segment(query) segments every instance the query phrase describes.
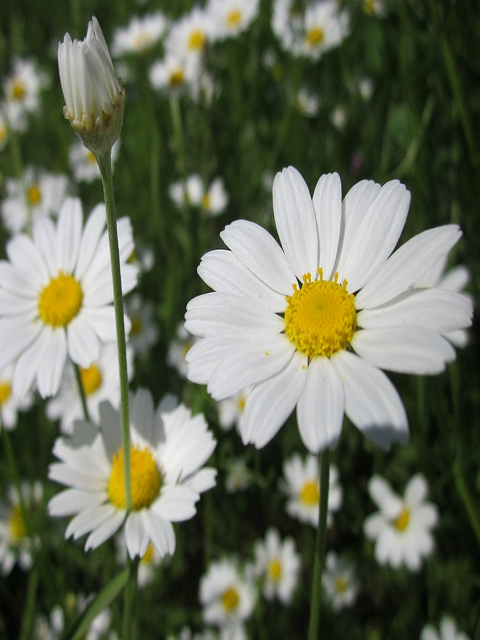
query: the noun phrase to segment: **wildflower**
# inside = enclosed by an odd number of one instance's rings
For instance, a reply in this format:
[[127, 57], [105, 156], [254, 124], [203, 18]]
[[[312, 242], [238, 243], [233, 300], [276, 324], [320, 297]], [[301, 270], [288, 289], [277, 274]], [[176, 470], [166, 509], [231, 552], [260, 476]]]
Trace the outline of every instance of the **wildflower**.
[[[81, 140], [76, 140], [69, 150], [69, 164], [74, 177], [77, 182], [85, 182], [89, 183], [95, 180], [100, 179], [101, 175], [95, 156], [92, 151], [86, 148]], [[112, 147], [112, 165], [117, 159], [120, 147], [120, 140], [117, 140]]]
[[5, 367], [0, 373], [0, 428], [5, 427], [8, 431], [16, 428], [18, 411], [24, 411], [29, 409], [33, 402], [33, 397], [30, 393], [22, 400], [16, 399], [12, 393], [12, 389], [14, 366], [11, 364]]
[[141, 17], [133, 16], [126, 27], [118, 28], [113, 34], [112, 52], [114, 56], [121, 56], [127, 54], [141, 54], [148, 51], [158, 43], [164, 35], [168, 25], [168, 21], [162, 12], [158, 11], [152, 14], [147, 14]]
[[76, 422], [72, 440], [58, 438], [54, 446], [54, 454], [61, 462], [50, 465], [49, 477], [69, 487], [49, 501], [49, 513], [55, 516], [74, 516], [66, 530], [66, 539], [72, 535], [76, 539], [89, 532], [84, 549], [96, 548], [115, 533], [125, 521], [125, 538], [129, 555], [143, 557], [151, 541], [160, 556], [172, 555], [175, 549], [175, 537], [172, 523], [189, 519], [195, 515], [195, 505], [201, 493], [215, 485], [215, 469], [202, 468], [214, 449], [215, 443], [203, 415], [192, 416], [187, 408], [182, 405], [167, 411], [169, 400], [155, 410], [150, 392], [140, 388], [130, 399], [130, 413], [132, 510], [127, 516], [125, 495], [122, 440], [120, 415], [109, 402], [100, 403], [100, 432], [88, 423]]
[[215, 625], [225, 631], [226, 637], [235, 637], [243, 635], [244, 623], [251, 617], [255, 602], [255, 591], [252, 583], [242, 575], [236, 563], [229, 559], [223, 559], [211, 563], [207, 573], [200, 579], [199, 598], [203, 608], [203, 616], [206, 623]]
[[176, 53], [167, 52], [163, 60], [159, 60], [152, 65], [149, 71], [149, 78], [153, 88], [162, 92], [177, 94], [191, 89], [198, 80], [200, 73], [200, 66], [197, 57], [191, 56], [181, 56]]
[[87, 148], [97, 155], [108, 153], [119, 136], [122, 127], [125, 98], [125, 92], [119, 80], [116, 76], [106, 42], [97, 19], [93, 17], [89, 23], [86, 37], [83, 41], [71, 40], [69, 33], [65, 34], [64, 41], [58, 46], [58, 61], [61, 85], [65, 101], [64, 114]]
[[285, 605], [290, 604], [298, 579], [300, 568], [300, 558], [295, 548], [294, 540], [288, 536], [282, 541], [277, 530], [272, 528], [267, 531], [264, 541], [257, 542], [254, 549], [255, 557], [255, 574], [263, 579], [263, 594], [267, 600], [272, 600], [276, 597]]
[[459, 631], [456, 623], [452, 617], [446, 615], [441, 618], [439, 630], [438, 632], [431, 624], [425, 625], [421, 631], [420, 640], [469, 640], [469, 637], [464, 633]]
[[260, 0], [210, 0], [207, 4], [207, 11], [214, 22], [214, 40], [220, 40], [237, 36], [248, 28], [258, 15]]
[[49, 85], [49, 78], [44, 72], [39, 70], [37, 62], [32, 59], [18, 59], [14, 61], [12, 72], [3, 80], [3, 88], [5, 99], [3, 107], [10, 128], [20, 133], [26, 130], [27, 124], [27, 114], [38, 114], [40, 107], [40, 91]]
[[380, 510], [367, 517], [364, 523], [364, 531], [366, 536], [375, 542], [374, 556], [379, 564], [388, 564], [395, 568], [405, 565], [410, 571], [416, 571], [420, 569], [423, 557], [428, 557], [433, 551], [434, 543], [431, 530], [438, 523], [438, 511], [435, 505], [425, 500], [428, 488], [425, 478], [420, 474], [415, 474], [407, 484], [403, 498], [394, 493], [389, 484], [382, 478], [374, 475], [367, 486], [371, 497]]
[[228, 195], [225, 189], [224, 183], [222, 177], [216, 177], [211, 183], [208, 188], [204, 190], [201, 203], [201, 209], [210, 216], [217, 216], [224, 212], [228, 203]]
[[251, 481], [250, 476], [250, 472], [243, 457], [235, 458], [235, 459], [228, 464], [227, 473], [225, 484], [226, 491], [229, 493], [233, 493], [244, 490], [249, 486]]
[[363, 7], [363, 11], [369, 16], [384, 17], [386, 13], [386, 9], [383, 0], [362, 0]]
[[243, 417], [246, 400], [251, 389], [250, 387], [241, 391], [230, 398], [223, 400], [218, 403], [219, 420], [220, 426], [223, 430], [230, 430], [235, 423], [238, 431], [240, 432], [240, 423]]
[[173, 368], [183, 377], [187, 378], [187, 369], [186, 356], [193, 345], [197, 342], [197, 338], [193, 336], [186, 330], [183, 323], [180, 323], [177, 328], [176, 338], [171, 342], [168, 348], [166, 361], [168, 365]]
[[[87, 369], [99, 357], [100, 341], [116, 341], [113, 301], [113, 294], [104, 205], [97, 205], [82, 230], [82, 206], [80, 200], [69, 198], [63, 203], [56, 226], [46, 218], [34, 220], [32, 239], [24, 235], [17, 235], [7, 244], [6, 251], [10, 261], [0, 261], [0, 368], [11, 362], [15, 362], [12, 391], [16, 397], [24, 398], [35, 382], [42, 397], [53, 395], [58, 391], [67, 358]], [[133, 248], [130, 220], [123, 218], [117, 222], [118, 229], [123, 288], [126, 293], [136, 285], [137, 267], [125, 263]]]
[[[86, 368], [80, 368], [80, 377], [90, 418], [96, 424], [99, 420], [99, 406], [102, 401], [107, 400], [115, 407], [119, 407], [120, 397], [120, 383], [119, 376], [117, 344], [112, 342], [100, 345], [99, 358]], [[83, 407], [80, 398], [77, 379], [72, 366], [66, 368], [58, 394], [48, 402], [46, 410], [47, 416], [52, 420], [60, 419], [60, 427], [63, 434], [71, 434], [75, 420], [84, 419]], [[130, 379], [133, 375], [133, 352], [130, 346], [127, 350], [127, 367]]]
[[337, 612], [344, 608], [353, 605], [359, 590], [353, 567], [344, 557], [338, 557], [334, 551], [329, 551], [326, 556], [325, 561], [325, 569], [322, 575], [322, 583], [325, 594], [332, 607], [333, 611]]
[[338, 5], [335, 0], [321, 0], [309, 5], [305, 11], [303, 41], [300, 51], [303, 55], [308, 56], [314, 60], [317, 60], [327, 51], [339, 45], [348, 33], [349, 28], [347, 15], [344, 11], [339, 12]]
[[[319, 466], [317, 457], [309, 454], [303, 462], [299, 454], [295, 453], [283, 463], [283, 469], [284, 479], [279, 483], [280, 489], [288, 496], [286, 510], [289, 515], [303, 523], [307, 523], [318, 528], [319, 506], [321, 498], [321, 488], [319, 480]], [[333, 521], [332, 514], [340, 509], [342, 502], [342, 489], [339, 483], [338, 471], [335, 465], [330, 465], [327, 526], [331, 526]]]
[[126, 311], [131, 323], [130, 333], [128, 338], [129, 344], [137, 355], [146, 354], [150, 348], [157, 342], [158, 336], [158, 331], [153, 320], [154, 310], [154, 306], [152, 302], [146, 301], [138, 294], [132, 294], [126, 301]]
[[207, 11], [199, 6], [194, 6], [191, 11], [174, 23], [165, 41], [165, 50], [181, 57], [202, 55], [208, 42], [212, 35], [213, 23], [211, 16]]
[[419, 234], [391, 255], [407, 218], [411, 194], [395, 179], [382, 187], [372, 181], [361, 181], [350, 190], [342, 203], [340, 178], [336, 173], [321, 176], [312, 199], [300, 174], [291, 167], [276, 175], [273, 187], [273, 209], [282, 249], [268, 232], [255, 223], [241, 220], [227, 226], [220, 235], [231, 251], [215, 250], [204, 255], [197, 272], [214, 291], [193, 299], [187, 305], [185, 328], [200, 339], [186, 354], [189, 380], [204, 385], [217, 402], [250, 385], [254, 387], [247, 400], [241, 427], [242, 441], [260, 448], [269, 442], [296, 407], [300, 436], [312, 454], [338, 443], [344, 414], [376, 444], [387, 450], [393, 441], [408, 442], [407, 417], [398, 393], [381, 369], [414, 374], [437, 374], [456, 356], [453, 348], [441, 334], [470, 326], [473, 307], [457, 293], [436, 289], [415, 290], [415, 282], [446, 255], [462, 234], [457, 225], [448, 225]]
[[7, 194], [0, 206], [0, 211], [5, 228], [12, 235], [29, 230], [33, 220], [44, 217], [57, 217], [61, 206], [67, 195], [69, 187], [69, 181], [66, 175], [60, 174], [54, 174], [41, 170], [37, 171], [30, 167], [26, 167], [22, 180], [8, 178], [5, 185]]
[[204, 188], [203, 181], [200, 175], [196, 174], [192, 174], [183, 182], [179, 181], [172, 184], [169, 189], [169, 194], [171, 199], [178, 208], [182, 208], [187, 205], [197, 207], [201, 205], [204, 192]]
[[296, 103], [300, 112], [308, 117], [313, 117], [317, 115], [319, 110], [320, 102], [319, 97], [310, 91], [305, 87], [301, 87], [298, 92], [296, 96]]

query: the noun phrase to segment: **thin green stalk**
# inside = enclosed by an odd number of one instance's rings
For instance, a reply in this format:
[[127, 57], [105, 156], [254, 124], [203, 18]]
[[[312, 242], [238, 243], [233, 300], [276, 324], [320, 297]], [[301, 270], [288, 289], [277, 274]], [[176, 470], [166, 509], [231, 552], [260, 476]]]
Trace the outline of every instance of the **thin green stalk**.
[[138, 555], [132, 561], [127, 551], [127, 560], [130, 570], [130, 576], [125, 587], [125, 606], [123, 614], [123, 637], [128, 638], [132, 640], [136, 640], [138, 635], [135, 623], [136, 619], [135, 615], [137, 595], [137, 578], [138, 574], [137, 570], [139, 561]]
[[83, 412], [86, 421], [90, 421], [90, 417], [88, 408], [86, 400], [86, 396], [84, 387], [82, 382], [80, 368], [78, 364], [72, 362], [74, 369], [75, 375]]
[[169, 102], [172, 122], [174, 132], [177, 157], [177, 163], [180, 175], [184, 181], [186, 177], [186, 170], [187, 160], [185, 139], [181, 114], [179, 98], [177, 95], [171, 94], [169, 98]]
[[22, 618], [22, 623], [19, 636], [19, 640], [27, 640], [32, 637], [32, 629], [36, 611], [37, 596], [40, 573], [38, 563], [36, 560], [35, 563], [29, 574], [28, 584], [24, 610], [24, 614]]
[[318, 636], [321, 602], [322, 578], [326, 541], [326, 530], [328, 509], [330, 453], [327, 448], [320, 457], [320, 486], [321, 496], [319, 504], [319, 521], [316, 539], [314, 566], [314, 573], [312, 585], [310, 615], [308, 640], [316, 640]]

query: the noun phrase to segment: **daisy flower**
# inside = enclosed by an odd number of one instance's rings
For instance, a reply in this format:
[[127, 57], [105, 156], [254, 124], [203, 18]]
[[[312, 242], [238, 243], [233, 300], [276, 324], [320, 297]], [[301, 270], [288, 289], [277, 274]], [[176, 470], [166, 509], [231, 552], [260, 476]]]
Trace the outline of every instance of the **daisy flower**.
[[182, 208], [188, 205], [196, 207], [201, 205], [204, 194], [204, 185], [201, 176], [197, 174], [192, 174], [183, 182], [181, 181], [173, 183], [169, 188], [169, 194], [171, 199], [178, 208]]
[[322, 584], [327, 598], [333, 610], [337, 612], [353, 604], [357, 596], [359, 590], [353, 567], [346, 559], [338, 556], [333, 550], [326, 554], [325, 563], [325, 569], [322, 575]]
[[[99, 406], [102, 401], [107, 400], [117, 408], [120, 402], [120, 387], [117, 344], [113, 343], [101, 344], [98, 359], [87, 368], [80, 367], [80, 375], [90, 419], [97, 424], [99, 420]], [[76, 376], [72, 365], [66, 368], [58, 394], [48, 402], [46, 410], [47, 416], [52, 420], [60, 419], [60, 427], [63, 434], [71, 434], [75, 420], [84, 419], [83, 407], [81, 401]], [[133, 378], [133, 351], [131, 347], [127, 347], [127, 366], [129, 379]]]
[[194, 6], [190, 12], [186, 14], [173, 24], [165, 41], [165, 50], [183, 57], [192, 55], [197, 56], [202, 55], [207, 44], [212, 35], [214, 25], [210, 14], [204, 9], [199, 6]]
[[126, 301], [125, 306], [127, 315], [130, 319], [131, 325], [128, 341], [133, 350], [136, 355], [146, 354], [153, 345], [157, 342], [158, 336], [158, 331], [153, 320], [154, 312], [154, 306], [152, 302], [144, 300], [140, 294], [132, 294]]
[[447, 225], [419, 234], [392, 254], [407, 217], [411, 194], [396, 179], [382, 186], [366, 179], [353, 187], [342, 202], [340, 177], [335, 173], [320, 177], [312, 199], [301, 175], [292, 166], [277, 174], [273, 186], [273, 210], [282, 248], [266, 230], [252, 222], [240, 220], [228, 225], [220, 236], [230, 250], [215, 250], [204, 255], [197, 272], [214, 291], [194, 298], [187, 306], [185, 328], [200, 339], [186, 354], [189, 380], [206, 386], [216, 402], [233, 395], [250, 384], [254, 387], [247, 399], [241, 433], [243, 441], [263, 448], [274, 436], [296, 407], [300, 436], [312, 454], [338, 443], [344, 415], [376, 444], [387, 450], [393, 441], [408, 442], [408, 425], [405, 410], [397, 391], [381, 369], [414, 374], [437, 374], [455, 357], [455, 350], [441, 334], [470, 326], [473, 307], [457, 293], [434, 288], [423, 290], [413, 288], [416, 281], [445, 256], [462, 235], [457, 225]]
[[237, 635], [243, 636], [244, 623], [251, 617], [255, 603], [255, 591], [252, 583], [242, 575], [236, 563], [229, 559], [223, 559], [219, 561], [212, 562], [207, 572], [200, 580], [199, 595], [200, 602], [203, 607], [203, 615], [205, 622], [219, 627], [226, 632], [226, 637], [237, 637]]
[[100, 432], [88, 423], [76, 422], [72, 440], [61, 438], [55, 442], [53, 453], [61, 461], [50, 466], [49, 478], [70, 487], [49, 501], [49, 513], [54, 516], [73, 516], [66, 530], [66, 539], [72, 535], [76, 539], [88, 533], [85, 549], [96, 548], [115, 533], [125, 521], [124, 534], [129, 555], [144, 557], [151, 541], [160, 556], [172, 555], [175, 549], [175, 537], [172, 523], [187, 520], [194, 516], [199, 494], [214, 486], [216, 471], [211, 468], [202, 468], [214, 449], [215, 443], [203, 415], [192, 416], [190, 411], [183, 405], [168, 411], [169, 401], [160, 404], [156, 411], [149, 391], [140, 389], [130, 399], [132, 511], [127, 516], [125, 506], [125, 494], [120, 413], [108, 402], [100, 404]]
[[147, 14], [141, 17], [133, 16], [126, 27], [119, 28], [113, 33], [112, 54], [115, 56], [121, 56], [127, 54], [141, 54], [149, 50], [158, 43], [165, 33], [168, 25], [167, 19], [162, 12], [158, 11], [152, 14]]
[[421, 567], [423, 558], [429, 556], [433, 552], [434, 542], [431, 529], [435, 527], [438, 521], [438, 511], [435, 505], [425, 500], [428, 488], [425, 478], [421, 474], [417, 474], [410, 479], [406, 486], [403, 498], [394, 493], [389, 484], [382, 477], [374, 476], [370, 479], [368, 489], [371, 497], [380, 510], [367, 517], [364, 523], [364, 532], [367, 537], [375, 542], [374, 555], [378, 563], [382, 565], [388, 564], [395, 568], [405, 565], [410, 571], [418, 571]]
[[32, 394], [28, 394], [24, 399], [20, 400], [14, 397], [12, 393], [12, 383], [14, 367], [11, 363], [5, 367], [0, 373], [0, 428], [3, 427], [8, 430], [14, 429], [17, 423], [18, 410], [24, 411], [28, 410], [31, 406], [33, 402], [33, 398]]
[[438, 632], [433, 625], [429, 624], [423, 627], [420, 637], [420, 640], [469, 640], [469, 637], [464, 633], [458, 630], [457, 624], [452, 617], [444, 615], [441, 620]]
[[214, 40], [220, 40], [237, 36], [248, 28], [258, 15], [260, 0], [209, 0], [207, 4], [207, 11], [214, 22]]
[[219, 421], [220, 427], [224, 430], [228, 430], [232, 428], [235, 423], [238, 431], [240, 432], [240, 423], [243, 417], [246, 400], [251, 389], [250, 387], [246, 389], [242, 390], [234, 396], [221, 401], [218, 404]]
[[[288, 496], [286, 508], [287, 513], [293, 518], [297, 519], [301, 522], [310, 524], [318, 528], [319, 504], [321, 497], [321, 490], [319, 478], [320, 471], [318, 457], [308, 454], [303, 462], [300, 454], [296, 453], [284, 462], [283, 467], [284, 479], [279, 482], [280, 489]], [[333, 519], [332, 514], [340, 509], [342, 502], [342, 489], [339, 483], [338, 471], [335, 465], [330, 465], [327, 526], [331, 526]]]
[[164, 58], [154, 63], [149, 70], [149, 77], [152, 87], [156, 90], [167, 93], [172, 93], [177, 94], [191, 89], [198, 80], [201, 70], [199, 60], [194, 56], [181, 56], [176, 53], [167, 52]]
[[32, 59], [18, 59], [14, 61], [11, 73], [3, 79], [3, 90], [5, 98], [4, 105], [5, 112], [10, 128], [18, 132], [24, 132], [27, 126], [27, 114], [32, 113], [37, 114], [40, 107], [40, 91], [49, 86], [49, 79], [47, 75], [38, 69], [38, 65], [36, 61]]
[[210, 216], [216, 216], [222, 214], [225, 210], [228, 204], [228, 195], [225, 189], [224, 183], [222, 177], [216, 177], [211, 183], [208, 188], [204, 190], [201, 202], [201, 209]]
[[307, 6], [304, 17], [303, 34], [303, 41], [300, 50], [301, 54], [309, 57], [314, 60], [317, 60], [327, 51], [339, 45], [348, 33], [349, 27], [347, 14], [344, 12], [339, 12], [338, 3], [334, 0], [322, 0]]
[[[9, 261], [0, 261], [0, 368], [11, 362], [15, 362], [12, 390], [15, 396], [23, 398], [36, 382], [41, 397], [54, 395], [59, 389], [67, 357], [85, 369], [99, 358], [100, 341], [116, 341], [112, 283], [108, 239], [105, 229], [105, 208], [103, 204], [95, 207], [82, 230], [82, 206], [80, 200], [71, 198], [65, 201], [60, 211], [57, 224], [45, 218], [34, 220], [32, 239], [24, 235], [16, 235], [7, 245], [6, 250]], [[135, 285], [137, 274], [136, 266], [125, 264], [133, 249], [131, 226], [127, 217], [117, 221], [123, 290], [128, 293]]]
[[317, 115], [319, 110], [320, 105], [320, 101], [318, 96], [305, 87], [301, 87], [298, 91], [296, 97], [296, 103], [299, 111], [307, 117], [313, 117]]
[[180, 323], [177, 328], [177, 334], [175, 339], [170, 344], [168, 348], [166, 360], [168, 365], [173, 368], [183, 377], [187, 378], [187, 370], [186, 355], [198, 339], [188, 332], [185, 328], [183, 323]]
[[61, 174], [54, 174], [41, 170], [37, 171], [28, 166], [25, 170], [22, 181], [12, 178], [6, 179], [6, 197], [0, 205], [0, 211], [5, 228], [13, 235], [30, 229], [33, 220], [44, 217], [57, 217], [61, 206], [67, 196], [69, 185], [68, 176]]
[[290, 604], [296, 586], [301, 565], [300, 557], [296, 551], [294, 540], [288, 536], [282, 541], [277, 530], [272, 528], [267, 531], [264, 541], [257, 542], [254, 549], [255, 559], [255, 572], [257, 576], [263, 579], [263, 594], [267, 600], [271, 601], [276, 597], [285, 605]]

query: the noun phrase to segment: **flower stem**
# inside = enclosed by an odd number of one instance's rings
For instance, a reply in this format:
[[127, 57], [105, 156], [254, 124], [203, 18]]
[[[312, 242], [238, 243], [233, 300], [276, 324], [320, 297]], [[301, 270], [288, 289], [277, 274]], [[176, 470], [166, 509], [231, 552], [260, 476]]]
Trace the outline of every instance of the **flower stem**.
[[317, 531], [314, 566], [314, 572], [311, 595], [311, 602], [308, 640], [316, 640], [318, 637], [318, 631], [320, 614], [322, 579], [326, 541], [326, 531], [328, 508], [329, 484], [329, 451], [327, 448], [320, 457], [320, 484], [321, 498], [319, 504], [319, 522]]
[[86, 399], [85, 389], [84, 388], [81, 377], [80, 368], [78, 364], [72, 363], [73, 365], [76, 379], [84, 417], [86, 421], [90, 422], [90, 417]]

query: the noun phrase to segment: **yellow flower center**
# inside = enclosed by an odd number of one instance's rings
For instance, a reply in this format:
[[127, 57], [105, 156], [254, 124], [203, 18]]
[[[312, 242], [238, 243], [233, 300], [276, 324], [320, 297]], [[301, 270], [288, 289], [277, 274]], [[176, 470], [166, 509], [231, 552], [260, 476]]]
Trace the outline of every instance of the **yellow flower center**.
[[178, 87], [184, 84], [184, 74], [182, 69], [177, 69], [171, 73], [169, 81], [169, 85], [172, 87]]
[[[152, 453], [146, 446], [143, 450], [131, 444], [130, 449], [132, 504], [133, 510], [137, 511], [150, 506], [159, 495], [162, 485], [162, 476], [156, 464]], [[121, 447], [113, 457], [112, 468], [108, 484], [108, 496], [111, 503], [119, 509], [125, 509], [126, 503], [124, 477], [124, 460], [123, 451]]]
[[24, 523], [19, 505], [15, 505], [12, 510], [10, 515], [9, 522], [9, 526], [11, 538], [12, 542], [18, 542], [26, 536], [26, 528]]
[[42, 198], [42, 194], [40, 189], [38, 185], [34, 183], [27, 188], [27, 196], [28, 202], [30, 206], [35, 206], [40, 203]]
[[131, 320], [131, 326], [130, 335], [133, 336], [137, 336], [141, 334], [143, 330], [143, 322], [141, 318], [139, 317], [132, 317]]
[[394, 526], [397, 531], [404, 531], [408, 526], [410, 518], [410, 514], [409, 510], [405, 507], [403, 507], [400, 515], [396, 518], [394, 522]]
[[375, 1], [373, 0], [364, 0], [363, 5], [363, 9], [367, 14], [372, 15], [373, 15], [375, 7]]
[[97, 365], [93, 364], [88, 368], [81, 368], [80, 371], [81, 380], [84, 391], [87, 396], [93, 393], [98, 390], [102, 383], [102, 375], [100, 370]]
[[315, 481], [311, 480], [305, 482], [299, 494], [300, 500], [304, 505], [308, 507], [312, 507], [318, 505], [320, 500], [320, 490], [318, 485]]
[[268, 567], [268, 575], [274, 582], [278, 582], [281, 578], [282, 574], [282, 566], [280, 561], [276, 557], [269, 562]]
[[237, 27], [240, 24], [241, 20], [241, 11], [238, 9], [229, 12], [226, 17], [226, 22], [228, 27], [231, 28]]
[[137, 34], [134, 39], [133, 46], [134, 46], [134, 50], [139, 51], [143, 50], [151, 46], [153, 42], [153, 38], [151, 34], [146, 32], [142, 32]]
[[153, 563], [154, 555], [154, 548], [152, 543], [150, 543], [145, 553], [142, 557], [140, 561], [141, 565], [142, 564], [148, 565]]
[[6, 401], [10, 398], [11, 394], [11, 384], [7, 381], [3, 380], [5, 381], [0, 381], [0, 407], [4, 405]]
[[50, 280], [49, 284], [42, 289], [39, 296], [38, 307], [39, 316], [45, 324], [55, 327], [66, 327], [78, 313], [81, 307], [83, 299], [83, 295], [81, 287], [79, 283], [72, 275], [59, 272], [58, 276]]
[[199, 29], [197, 29], [192, 31], [189, 37], [187, 47], [191, 50], [198, 50], [202, 49], [205, 43], [205, 34]]
[[205, 193], [202, 199], [202, 208], [207, 211], [209, 211], [211, 207], [211, 199], [209, 194], [207, 193]]
[[354, 334], [356, 327], [356, 313], [353, 294], [349, 294], [346, 288], [347, 282], [344, 280], [342, 285], [337, 284], [338, 274], [335, 274], [335, 281], [323, 281], [322, 276], [322, 270], [318, 269], [320, 279], [312, 282], [310, 273], [304, 276], [304, 285], [299, 289], [293, 284], [294, 294], [286, 297], [288, 304], [284, 317], [286, 335], [297, 348], [311, 359], [317, 356], [329, 357], [338, 351], [346, 349]]
[[22, 100], [26, 93], [26, 87], [24, 82], [18, 79], [13, 81], [11, 88], [11, 95], [13, 100]]
[[346, 579], [342, 576], [338, 576], [335, 581], [335, 588], [336, 592], [341, 594], [345, 592], [347, 590], [348, 584]]
[[311, 47], [315, 47], [321, 45], [324, 41], [325, 37], [325, 33], [322, 28], [317, 26], [318, 27], [313, 27], [307, 32], [306, 37], [307, 44]]
[[223, 606], [226, 611], [230, 613], [237, 609], [239, 602], [239, 595], [237, 590], [233, 587], [228, 587], [223, 593], [221, 597], [221, 601]]
[[1, 143], [6, 139], [7, 135], [7, 127], [0, 123], [0, 143]]

